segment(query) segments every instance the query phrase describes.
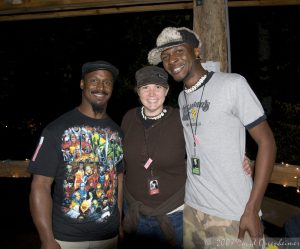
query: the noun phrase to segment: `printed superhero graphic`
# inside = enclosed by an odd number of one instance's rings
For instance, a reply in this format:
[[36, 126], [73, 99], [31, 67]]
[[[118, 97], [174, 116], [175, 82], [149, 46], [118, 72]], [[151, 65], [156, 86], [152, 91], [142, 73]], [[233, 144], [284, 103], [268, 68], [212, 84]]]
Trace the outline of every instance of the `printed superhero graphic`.
[[122, 141], [118, 133], [107, 128], [83, 127], [74, 127], [65, 131], [62, 138], [62, 145], [61, 147], [66, 167], [65, 168], [64, 193], [63, 211], [66, 216], [77, 222], [86, 222], [90, 221], [105, 222], [112, 212], [116, 205], [117, 174], [115, 165], [122, 160], [123, 156]]

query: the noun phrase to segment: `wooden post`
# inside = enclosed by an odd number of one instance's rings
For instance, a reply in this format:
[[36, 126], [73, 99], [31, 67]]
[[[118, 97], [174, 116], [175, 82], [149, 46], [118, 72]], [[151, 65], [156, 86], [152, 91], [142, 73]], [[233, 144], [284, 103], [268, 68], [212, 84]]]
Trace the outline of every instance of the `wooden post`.
[[209, 61], [220, 62], [220, 71], [224, 72], [228, 71], [227, 41], [226, 28], [227, 23], [226, 18], [225, 5], [224, 0], [194, 0], [193, 5], [193, 30], [199, 35], [202, 42], [201, 57], [203, 62]]

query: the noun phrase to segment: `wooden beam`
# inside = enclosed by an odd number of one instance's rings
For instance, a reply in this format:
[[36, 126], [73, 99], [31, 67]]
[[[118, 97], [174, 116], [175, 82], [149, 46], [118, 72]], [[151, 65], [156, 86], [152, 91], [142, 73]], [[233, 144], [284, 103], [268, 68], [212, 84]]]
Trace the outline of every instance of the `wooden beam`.
[[298, 5], [300, 4], [300, 0], [239, 0], [241, 1], [235, 0], [231, 0], [233, 1], [228, 0], [228, 7], [245, 7], [264, 6], [274, 6], [293, 5]]
[[[161, 4], [169, 4], [192, 3], [192, 0], [90, 0], [86, 1], [82, 0], [33, 0], [29, 1], [23, 0], [8, 0], [4, 1], [0, 1], [0, 13], [3, 14], [28, 13], [34, 12], [55, 11], [59, 11], [71, 9], [79, 9], [102, 8], [110, 8], [114, 7], [118, 8], [126, 6], [139, 6], [148, 5], [153, 6]], [[300, 4], [300, 0], [228, 0], [228, 6], [231, 7], [255, 6], [278, 5], [295, 5]]]
[[67, 17], [84, 16], [97, 15], [112, 14], [131, 13], [138, 12], [161, 11], [169, 10], [188, 9], [192, 9], [192, 2], [190, 3], [163, 4], [159, 5], [141, 6], [133, 6], [106, 8], [98, 8], [74, 10], [68, 10], [52, 11], [44, 12], [16, 14], [0, 15], [0, 21], [9, 21], [28, 20], [39, 19], [62, 18]]
[[[0, 21], [10, 21], [51, 18], [57, 18], [92, 15], [113, 14], [137, 12], [159, 11], [168, 10], [189, 9], [193, 9], [193, 0], [89, 0], [87, 1], [81, 0], [7, 0], [5, 1], [0, 1]], [[241, 7], [264, 6], [291, 5], [300, 5], [300, 0], [255, 0], [257, 1], [249, 0], [228, 0], [228, 7]]]
[[283, 227], [287, 220], [292, 217], [300, 213], [300, 208], [296, 206], [267, 197], [264, 197], [261, 208], [263, 215], [263, 220], [264, 220], [279, 227]]
[[12, 177], [16, 178], [21, 177], [21, 178], [26, 177], [30, 177], [30, 173], [28, 171], [29, 160], [3, 160], [5, 161], [0, 161], [0, 177]]
[[59, 1], [47, 0], [40, 0], [22, 1], [18, 4], [8, 3], [11, 2], [17, 2], [13, 0], [8, 1], [0, 1], [0, 14], [19, 14], [39, 12], [59, 11], [92, 9], [95, 8], [113, 8], [118, 9], [123, 7], [138, 6], [151, 6], [173, 4], [179, 4], [183, 3], [192, 2], [191, 0], [158, 0], [154, 1], [148, 0], [91, 0], [87, 1], [81, 0], [63, 0]]
[[287, 187], [294, 187], [299, 188], [300, 186], [300, 166], [291, 165], [287, 164], [275, 164], [273, 170], [272, 175], [270, 181], [272, 183], [281, 185]]
[[[168, 10], [189, 9], [193, 8], [192, 0], [158, 0], [154, 1], [144, 0], [137, 0], [125, 1], [115, 0], [89, 1], [75, 0], [67, 1], [50, 1], [51, 5], [45, 1], [40, 1], [34, 0], [32, 5], [20, 6], [12, 6], [9, 9], [4, 3], [0, 3], [0, 21], [11, 21], [24, 20], [39, 19], [58, 18], [80, 16], [127, 13], [136, 12], [161, 11]], [[64, 4], [64, 2], [68, 2], [68, 4]], [[61, 5], [57, 4], [60, 2]]]
[[197, 6], [197, 2], [198, 1], [194, 0], [194, 4], [193, 13], [194, 16], [193, 21], [193, 30], [199, 35], [202, 42], [201, 52], [200, 56], [201, 58], [201, 62], [211, 61], [220, 63], [220, 71], [224, 72], [228, 72], [227, 53], [226, 24], [225, 7], [224, 0], [203, 0], [202, 5]]

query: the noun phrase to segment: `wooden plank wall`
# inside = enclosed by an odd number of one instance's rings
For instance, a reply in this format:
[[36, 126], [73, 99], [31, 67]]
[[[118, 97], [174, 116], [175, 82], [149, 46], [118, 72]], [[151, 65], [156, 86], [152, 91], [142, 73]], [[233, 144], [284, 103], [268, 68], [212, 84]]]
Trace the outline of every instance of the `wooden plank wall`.
[[7, 0], [0, 2], [0, 8], [1, 14], [12, 13], [18, 13], [50, 11], [58, 11], [75, 9], [79, 9], [102, 8], [111, 8], [109, 7], [119, 8], [127, 6], [141, 6], [165, 4], [175, 3], [178, 4], [186, 2], [193, 2], [190, 0], [158, 0], [154, 1], [148, 0], [90, 0], [86, 1], [82, 0]]
[[[60, 1], [48, 0], [12, 0], [8, 1], [1, 1], [0, 6], [0, 21], [10, 21], [34, 19], [57, 18], [77, 16], [100, 15], [108, 14], [127, 13], [153, 11], [187, 9], [192, 9], [193, 0], [158, 0], [154, 1], [144, 0], [91, 0], [87, 1], [79, 0], [64, 0]], [[6, 2], [19, 2], [17, 3], [8, 3]]]
[[[82, 0], [7, 0], [3, 1], [0, 1], [0, 21], [11, 21], [32, 19], [57, 18], [76, 16], [111, 14], [122, 13], [138, 12], [185, 9], [193, 9], [193, 0], [90, 0], [86, 1]], [[259, 6], [282, 5], [293, 5], [300, 4], [300, 0], [255, 0], [257, 1], [249, 0], [228, 0], [228, 7], [235, 7]]]

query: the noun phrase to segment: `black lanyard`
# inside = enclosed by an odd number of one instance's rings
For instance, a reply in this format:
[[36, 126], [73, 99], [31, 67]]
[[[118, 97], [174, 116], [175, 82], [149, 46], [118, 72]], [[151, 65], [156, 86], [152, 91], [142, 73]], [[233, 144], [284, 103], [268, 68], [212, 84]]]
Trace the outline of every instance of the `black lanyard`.
[[[187, 110], [188, 114], [188, 116], [189, 120], [192, 133], [194, 142], [193, 145], [194, 143], [194, 157], [196, 154], [196, 139], [198, 119], [199, 112], [201, 107], [201, 103], [205, 88], [205, 84], [202, 84], [196, 91], [203, 87], [203, 88], [200, 99], [199, 107], [197, 111], [197, 113], [195, 125], [195, 130], [193, 130], [192, 126], [191, 117], [190, 119], [190, 114], [189, 110]], [[188, 106], [186, 94], [184, 91], [185, 103], [186, 101], [186, 106]]]
[[[146, 149], [146, 151], [148, 159], [152, 158], [151, 159], [153, 160], [151, 164], [150, 165], [150, 172], [151, 176], [155, 175], [153, 173], [155, 164], [154, 159], [155, 156], [158, 148], [158, 146], [155, 147], [153, 152], [152, 156], [150, 155], [149, 150], [149, 145], [148, 141], [149, 141], [146, 134], [146, 130], [154, 128], [154, 126], [158, 126], [159, 132], [158, 138], [160, 139], [162, 136], [162, 127], [164, 120], [166, 117], [166, 115], [161, 118], [162, 119], [156, 120], [144, 120], [142, 117], [142, 120], [144, 128], [144, 137]], [[153, 127], [150, 127], [151, 125]], [[150, 123], [150, 126], [149, 125]]]

